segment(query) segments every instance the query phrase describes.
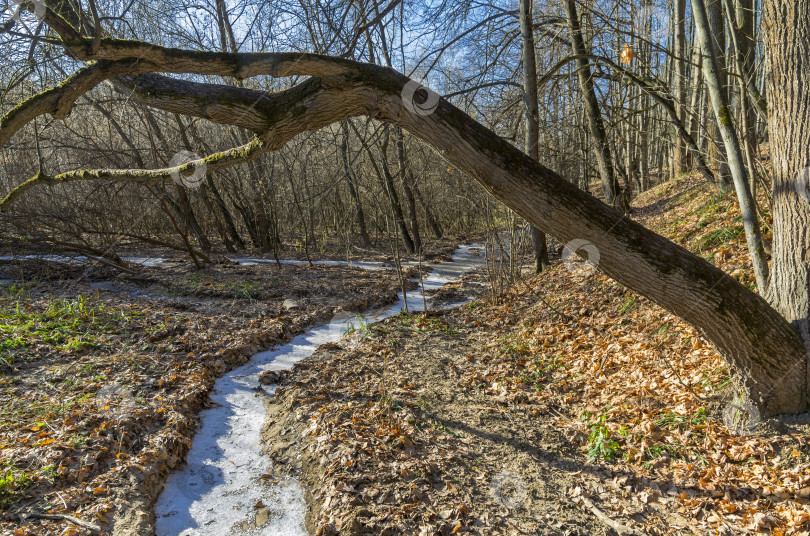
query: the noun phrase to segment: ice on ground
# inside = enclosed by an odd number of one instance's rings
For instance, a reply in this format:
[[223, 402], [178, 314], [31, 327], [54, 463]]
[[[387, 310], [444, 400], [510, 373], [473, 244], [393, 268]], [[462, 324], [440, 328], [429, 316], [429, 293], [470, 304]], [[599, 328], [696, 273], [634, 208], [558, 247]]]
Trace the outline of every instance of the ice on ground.
[[[232, 532], [271, 536], [303, 536], [307, 534], [304, 523], [306, 509], [304, 491], [296, 479], [288, 478], [274, 484], [262, 482], [261, 475], [271, 472], [271, 461], [259, 452], [260, 432], [266, 416], [264, 402], [254, 389], [258, 386], [258, 375], [265, 371], [291, 368], [295, 363], [309, 356], [322, 344], [339, 340], [354, 321], [354, 316], [344, 315], [326, 325], [310, 330], [277, 349], [258, 353], [248, 363], [217, 380], [210, 395], [216, 406], [200, 413], [200, 425], [183, 468], [171, 474], [156, 505], [156, 536], [223, 536]], [[422, 280], [426, 289], [439, 288], [448, 282], [459, 278], [467, 271], [484, 263], [475, 246], [462, 246], [454, 254], [452, 263], [427, 264], [434, 270]], [[401, 293], [397, 302], [367, 321], [375, 321], [398, 313], [405, 307]], [[421, 310], [425, 307], [420, 290], [407, 293], [409, 311]], [[272, 394], [275, 388], [271, 386], [267, 391]]]

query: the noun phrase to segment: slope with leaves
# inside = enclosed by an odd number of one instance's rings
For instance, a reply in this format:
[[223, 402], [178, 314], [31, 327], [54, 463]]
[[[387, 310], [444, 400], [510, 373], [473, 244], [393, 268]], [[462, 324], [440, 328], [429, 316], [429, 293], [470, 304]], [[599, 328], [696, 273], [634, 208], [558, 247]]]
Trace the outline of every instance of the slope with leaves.
[[[560, 265], [512, 287], [497, 305], [478, 301], [442, 314], [401, 315], [314, 355], [298, 366], [272, 402], [266, 441], [279, 471], [290, 468], [301, 475], [309, 490], [308, 526], [317, 534], [518, 534], [599, 534], [611, 531], [652, 534], [810, 534], [810, 430], [802, 420], [771, 420], [742, 431], [726, 415], [732, 401], [729, 372], [718, 355], [685, 323], [601, 275], [579, 276]], [[732, 196], [720, 196], [686, 179], [660, 186], [636, 212], [645, 222], [706, 256], [749, 285], [753, 280], [744, 242], [737, 239], [738, 212]]]

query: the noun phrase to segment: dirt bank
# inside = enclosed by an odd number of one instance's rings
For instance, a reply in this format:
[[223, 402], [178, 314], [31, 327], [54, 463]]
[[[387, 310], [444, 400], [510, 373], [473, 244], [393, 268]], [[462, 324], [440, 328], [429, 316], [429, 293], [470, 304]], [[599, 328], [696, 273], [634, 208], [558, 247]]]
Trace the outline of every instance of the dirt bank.
[[[256, 352], [287, 341], [311, 325], [329, 320], [337, 309], [356, 311], [393, 302], [399, 286], [393, 272], [367, 271], [337, 266], [242, 266], [225, 263], [198, 272], [182, 266], [145, 269], [135, 276], [68, 264], [31, 261], [4, 264], [3, 272], [22, 282], [0, 284], [2, 327], [0, 458], [2, 471], [0, 529], [5, 535], [91, 534], [69, 516], [117, 534], [150, 534], [154, 522], [151, 507], [169, 471], [181, 464], [196, 428], [196, 413], [206, 404], [208, 391], [217, 377], [247, 361]], [[293, 298], [299, 307], [283, 307], [286, 298]], [[57, 518], [31, 518], [41, 514]]]

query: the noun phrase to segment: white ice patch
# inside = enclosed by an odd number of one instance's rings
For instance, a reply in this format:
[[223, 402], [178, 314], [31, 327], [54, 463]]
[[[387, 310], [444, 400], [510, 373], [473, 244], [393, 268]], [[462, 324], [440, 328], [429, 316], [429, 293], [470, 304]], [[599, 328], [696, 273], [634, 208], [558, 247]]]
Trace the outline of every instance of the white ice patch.
[[[258, 384], [258, 375], [267, 370], [290, 369], [295, 363], [309, 356], [322, 344], [339, 340], [357, 316], [347, 316], [298, 336], [282, 347], [254, 355], [248, 363], [217, 380], [210, 395], [217, 406], [200, 412], [200, 425], [182, 470], [172, 472], [155, 507], [157, 536], [223, 536], [231, 533], [274, 536], [302, 536], [307, 534], [304, 523], [306, 509], [304, 491], [296, 479], [288, 478], [272, 485], [261, 482], [260, 476], [271, 472], [271, 460], [259, 453], [260, 431], [266, 417], [264, 403], [254, 389]], [[484, 263], [480, 248], [462, 245], [456, 252], [451, 263], [428, 264], [434, 271], [424, 278], [425, 289], [439, 288], [447, 282], [457, 279], [467, 271]], [[399, 300], [376, 316], [365, 313], [370, 322], [399, 313], [405, 306], [401, 294]], [[409, 311], [424, 309], [421, 291], [414, 291], [407, 294]], [[269, 511], [258, 517], [266, 522], [257, 527], [256, 520], [261, 508], [254, 508], [260, 501]], [[275, 388], [271, 386], [266, 390], [272, 394]]]
[[[359, 261], [325, 260], [313, 260], [312, 265], [341, 266], [346, 266], [369, 270], [383, 270], [387, 268], [382, 263]], [[276, 264], [277, 261], [273, 259], [251, 258], [234, 258], [229, 260], [237, 262], [244, 266], [248, 266], [262, 264]], [[309, 261], [303, 260], [288, 260], [282, 259], [277, 263], [289, 265], [309, 265]]]

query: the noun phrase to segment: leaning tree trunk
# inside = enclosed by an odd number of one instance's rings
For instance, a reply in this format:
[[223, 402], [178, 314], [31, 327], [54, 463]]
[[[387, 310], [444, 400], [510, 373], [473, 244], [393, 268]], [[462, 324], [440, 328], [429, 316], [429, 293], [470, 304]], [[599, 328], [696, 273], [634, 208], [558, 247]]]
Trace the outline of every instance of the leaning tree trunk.
[[[524, 82], [524, 96], [526, 125], [525, 152], [535, 160], [539, 160], [539, 111], [537, 81], [537, 73], [532, 18], [532, 0], [520, 0], [520, 23], [522, 39], [522, 51]], [[531, 226], [532, 249], [535, 262], [535, 272], [539, 273], [550, 264], [548, 254], [546, 234], [535, 226]]]
[[[711, 264], [602, 203], [531, 158], [445, 100], [438, 99], [429, 114], [413, 114], [403, 98], [403, 88], [411, 81], [404, 75], [379, 66], [305, 53], [224, 54], [171, 49], [146, 43], [105, 39], [95, 48], [92, 39], [83, 38], [61, 18], [48, 14], [44, 21], [59, 35], [73, 58], [91, 63], [64, 83], [23, 102], [0, 119], [0, 145], [37, 116], [49, 113], [60, 119], [75, 99], [106, 79], [113, 79], [131, 97], [151, 107], [250, 129], [258, 134], [251, 142], [204, 158], [210, 172], [242, 163], [282, 147], [301, 132], [314, 131], [350, 117], [365, 116], [403, 128], [432, 146], [450, 163], [479, 182], [490, 193], [531, 223], [544, 229], [564, 243], [579, 239], [599, 253], [599, 267], [608, 275], [689, 322], [716, 347], [764, 415], [802, 412], [808, 408], [805, 346], [797, 330], [762, 298]], [[776, 65], [787, 70], [777, 95], [783, 100], [774, 116], [784, 117], [785, 124], [772, 120], [783, 146], [777, 160], [782, 187], [794, 184], [798, 157], [788, 151], [807, 151], [807, 125], [799, 128], [802, 137], [792, 137], [795, 118], [808, 119], [807, 74], [802, 65], [807, 53], [807, 0], [794, 0], [785, 6], [768, 0], [771, 11], [798, 25], [785, 24], [780, 30], [771, 29], [780, 51], [771, 51]], [[94, 180], [168, 183], [174, 173], [186, 173], [194, 167], [194, 162], [179, 167], [154, 170], [76, 170], [53, 176], [39, 174], [15, 187], [0, 203], [0, 210], [6, 210], [27, 190], [42, 185]], [[262, 91], [190, 81], [146, 72], [189, 73], [246, 78], [254, 76], [309, 77], [292, 88], [270, 95]], [[798, 44], [784, 35], [805, 39]], [[806, 82], [800, 87], [789, 84], [797, 80]], [[806, 220], [807, 208], [800, 213]]]
[[589, 133], [595, 145], [595, 153], [603, 189], [607, 203], [626, 213], [628, 208], [615, 171], [613, 159], [601, 115], [600, 107], [596, 95], [589, 61], [587, 58], [588, 52], [585, 45], [577, 12], [575, 0], [566, 0], [566, 11], [570, 36], [572, 51], [577, 58], [576, 62], [578, 80], [584, 103]]
[[810, 0], [763, 0], [763, 23], [769, 74], [767, 91], [768, 97], [770, 143], [773, 166], [773, 253], [770, 288], [767, 295], [770, 302], [800, 333], [807, 347], [810, 348], [810, 328], [807, 323], [810, 316], [810, 64]]

